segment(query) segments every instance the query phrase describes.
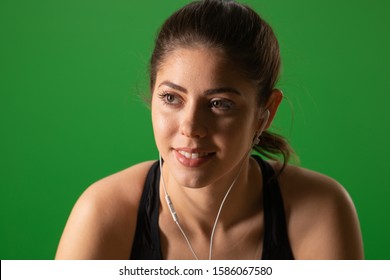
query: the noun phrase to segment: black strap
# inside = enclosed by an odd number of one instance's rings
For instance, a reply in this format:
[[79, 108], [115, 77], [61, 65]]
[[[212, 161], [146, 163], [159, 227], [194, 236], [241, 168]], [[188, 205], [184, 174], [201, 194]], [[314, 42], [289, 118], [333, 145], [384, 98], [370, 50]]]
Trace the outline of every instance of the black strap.
[[162, 256], [160, 242], [160, 237], [158, 225], [159, 207], [160, 200], [159, 193], [159, 185], [160, 175], [159, 162], [157, 161], [152, 166], [148, 172], [143, 192], [138, 210], [136, 230], [133, 243], [133, 246], [130, 259], [147, 260], [161, 260]]
[[288, 232], [286, 222], [285, 212], [283, 200], [279, 185], [273, 169], [270, 164], [269, 164], [258, 156], [254, 156], [254, 157], [260, 165], [263, 176], [263, 192], [264, 214], [264, 230], [263, 247], [262, 260], [290, 260], [294, 259], [288, 236]]
[[[284, 208], [283, 201], [278, 182], [275, 177], [275, 172], [269, 164], [258, 156], [254, 156], [261, 168], [263, 176], [264, 223], [264, 231], [262, 259], [267, 260], [283, 260], [294, 259], [289, 241]], [[159, 186], [160, 176], [159, 163], [158, 161], [153, 164], [148, 173], [145, 184], [138, 211], [136, 230], [130, 259], [149, 260], [161, 260], [162, 256], [159, 230], [158, 226], [159, 206], [160, 199], [159, 192]]]

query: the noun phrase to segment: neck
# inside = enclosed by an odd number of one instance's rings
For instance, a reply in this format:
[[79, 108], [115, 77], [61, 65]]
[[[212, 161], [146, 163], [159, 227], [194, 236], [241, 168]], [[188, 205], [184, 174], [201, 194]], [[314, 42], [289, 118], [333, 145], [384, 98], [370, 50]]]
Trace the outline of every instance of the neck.
[[[234, 224], [242, 218], [242, 216], [248, 214], [251, 210], [250, 205], [250, 198], [258, 199], [258, 188], [251, 188], [248, 178], [254, 171], [250, 164], [251, 160], [247, 158], [239, 164], [227, 175], [209, 185], [199, 188], [189, 188], [178, 184], [169, 174], [168, 168], [162, 168], [163, 180], [160, 180], [161, 190], [161, 197], [164, 194], [164, 186], [163, 182], [165, 181], [167, 192], [171, 198], [177, 213], [180, 222], [188, 228], [197, 229], [197, 232], [207, 235], [211, 234], [219, 210], [222, 203], [226, 196], [217, 225], [224, 228]], [[163, 208], [168, 208], [166, 203], [162, 197], [162, 202]], [[258, 187], [258, 180], [255, 180], [255, 183]], [[225, 195], [229, 192], [228, 196]]]

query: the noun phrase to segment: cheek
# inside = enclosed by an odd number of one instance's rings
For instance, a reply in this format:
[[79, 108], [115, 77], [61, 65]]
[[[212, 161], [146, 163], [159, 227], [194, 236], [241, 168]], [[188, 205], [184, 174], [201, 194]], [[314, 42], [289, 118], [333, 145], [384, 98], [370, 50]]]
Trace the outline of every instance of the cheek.
[[242, 117], [244, 118], [238, 117], [235, 119], [227, 122], [221, 123], [218, 127], [218, 132], [214, 134], [214, 142], [217, 143], [217, 146], [221, 147], [221, 156], [229, 158], [236, 155], [241, 155], [247, 151], [251, 148], [251, 144], [253, 140], [254, 130], [251, 123], [250, 124], [251, 118]]
[[236, 122], [230, 126], [226, 126], [226, 128], [224, 132], [225, 139], [228, 139], [228, 143], [229, 141], [231, 145], [236, 145], [236, 147], [242, 146], [243, 145], [250, 140], [252, 133], [252, 129], [251, 125], [249, 125], [247, 120], [244, 121]]
[[152, 124], [157, 146], [162, 142], [160, 141], [166, 141], [168, 137], [172, 136], [175, 132], [177, 130], [177, 126], [172, 115], [167, 114], [157, 107], [152, 107]]
[[255, 127], [254, 123], [255, 121], [253, 116], [255, 115], [248, 111], [250, 110], [245, 109], [241, 109], [241, 110], [229, 118], [222, 119], [218, 122], [218, 126], [222, 133], [230, 136], [236, 138], [240, 138], [245, 139], [252, 131], [254, 132]]

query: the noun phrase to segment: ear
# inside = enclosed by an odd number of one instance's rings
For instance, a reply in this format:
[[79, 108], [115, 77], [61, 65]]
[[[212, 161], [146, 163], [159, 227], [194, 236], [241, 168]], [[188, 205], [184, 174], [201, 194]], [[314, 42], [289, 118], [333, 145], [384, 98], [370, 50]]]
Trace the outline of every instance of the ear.
[[265, 108], [266, 110], [268, 109], [270, 113], [268, 121], [266, 127], [265, 125], [265, 129], [268, 129], [270, 126], [276, 114], [278, 108], [283, 98], [283, 94], [281, 90], [277, 89], [273, 89], [269, 98], [266, 104]]

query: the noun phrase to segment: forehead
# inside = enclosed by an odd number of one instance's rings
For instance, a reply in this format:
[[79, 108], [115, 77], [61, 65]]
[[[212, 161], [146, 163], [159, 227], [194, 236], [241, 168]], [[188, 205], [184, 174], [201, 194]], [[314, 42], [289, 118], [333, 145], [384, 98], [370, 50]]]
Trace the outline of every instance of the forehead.
[[239, 87], [246, 90], [254, 90], [254, 83], [249, 79], [243, 75], [243, 73], [236, 63], [228, 58], [226, 54], [221, 50], [202, 47], [189, 47], [187, 48], [179, 48], [167, 54], [157, 71], [156, 83], [157, 87], [159, 83], [167, 79], [172, 82], [180, 84], [184, 86], [210, 87], [221, 86], [226, 86]]

